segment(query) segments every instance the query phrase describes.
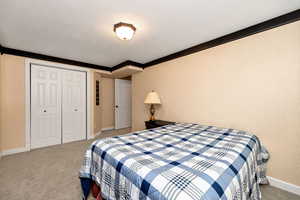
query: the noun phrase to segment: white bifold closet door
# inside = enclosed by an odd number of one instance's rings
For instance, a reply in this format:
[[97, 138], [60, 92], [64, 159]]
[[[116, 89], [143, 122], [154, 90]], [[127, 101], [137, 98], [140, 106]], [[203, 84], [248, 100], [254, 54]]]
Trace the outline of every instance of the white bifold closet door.
[[62, 138], [63, 143], [75, 141], [82, 140], [86, 138], [86, 72], [71, 71], [65, 70], [64, 69], [62, 77], [62, 118]]
[[61, 73], [59, 69], [53, 68], [42, 67], [35, 65], [31, 65], [31, 148], [37, 148], [57, 144], [61, 144], [61, 126], [62, 122], [61, 117]]
[[36, 148], [59, 144], [72, 141], [86, 139], [86, 73], [84, 72], [74, 71], [42, 66], [32, 64], [31, 67], [31, 148]]

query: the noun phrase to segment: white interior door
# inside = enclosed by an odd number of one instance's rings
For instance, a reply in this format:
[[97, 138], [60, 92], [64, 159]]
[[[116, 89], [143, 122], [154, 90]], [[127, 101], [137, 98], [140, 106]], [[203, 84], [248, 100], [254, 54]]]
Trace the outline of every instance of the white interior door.
[[77, 71], [63, 70], [62, 75], [62, 131], [63, 143], [81, 140], [86, 139], [86, 73]]
[[58, 69], [36, 65], [31, 65], [31, 148], [36, 148], [53, 145], [61, 143], [61, 74]]
[[132, 97], [131, 90], [131, 81], [129, 80], [115, 79], [115, 128], [118, 129], [124, 128], [131, 127], [131, 95]]

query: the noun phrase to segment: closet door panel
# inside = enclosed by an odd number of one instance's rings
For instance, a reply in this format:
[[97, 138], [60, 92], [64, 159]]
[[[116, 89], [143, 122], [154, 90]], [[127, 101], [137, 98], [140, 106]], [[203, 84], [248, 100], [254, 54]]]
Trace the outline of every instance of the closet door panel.
[[63, 143], [81, 140], [86, 139], [86, 72], [70, 71], [65, 70], [63, 73], [62, 88], [62, 118], [63, 128], [62, 126]]
[[31, 65], [31, 148], [36, 148], [59, 144], [61, 144], [61, 74], [60, 70], [54, 68], [46, 67], [35, 65]]

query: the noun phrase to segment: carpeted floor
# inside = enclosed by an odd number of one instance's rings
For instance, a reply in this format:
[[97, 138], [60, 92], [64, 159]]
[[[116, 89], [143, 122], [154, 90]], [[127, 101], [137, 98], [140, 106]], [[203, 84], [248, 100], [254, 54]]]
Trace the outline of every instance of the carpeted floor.
[[[88, 141], [83, 141], [49, 147], [35, 150], [28, 152], [3, 157], [0, 161], [0, 200], [44, 200], [48, 199], [55, 200], [79, 200], [81, 191], [78, 176], [78, 171], [81, 165], [83, 156], [85, 151], [92, 140]], [[300, 196], [295, 195], [270, 186], [263, 186], [262, 188], [263, 200], [300, 200]], [[124, 130], [107, 131], [102, 133], [99, 137], [107, 137], [127, 133], [131, 130], [128, 129], [122, 129]]]

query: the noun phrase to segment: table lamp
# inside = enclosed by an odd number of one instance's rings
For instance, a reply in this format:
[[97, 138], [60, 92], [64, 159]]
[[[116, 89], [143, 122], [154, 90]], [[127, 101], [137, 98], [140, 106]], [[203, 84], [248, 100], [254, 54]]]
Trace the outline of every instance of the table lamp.
[[160, 98], [158, 94], [156, 92], [152, 91], [153, 92], [148, 93], [144, 102], [145, 104], [149, 104], [151, 105], [150, 108], [150, 115], [151, 113], [150, 121], [154, 121], [155, 119], [154, 115], [155, 113], [155, 109], [154, 105], [157, 104], [161, 104]]

